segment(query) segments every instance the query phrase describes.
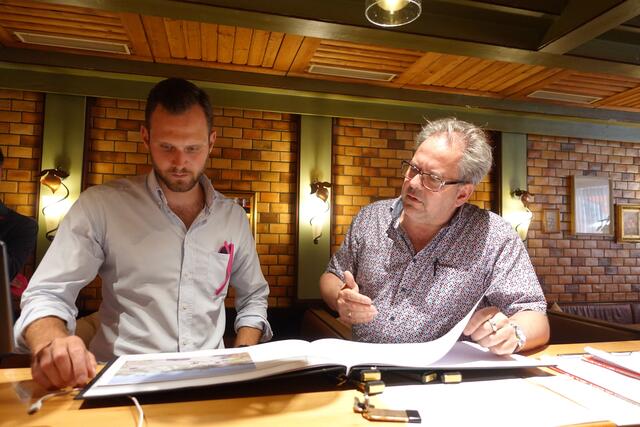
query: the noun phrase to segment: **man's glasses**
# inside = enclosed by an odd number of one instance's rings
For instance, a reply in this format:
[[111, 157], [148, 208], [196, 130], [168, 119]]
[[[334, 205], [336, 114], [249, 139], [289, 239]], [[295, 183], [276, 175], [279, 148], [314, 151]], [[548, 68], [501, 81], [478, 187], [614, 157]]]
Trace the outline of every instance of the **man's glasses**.
[[428, 172], [424, 172], [409, 162], [407, 161], [402, 161], [403, 171], [403, 176], [407, 179], [412, 180], [416, 175], [420, 175], [422, 185], [429, 190], [433, 192], [438, 192], [442, 190], [445, 185], [464, 184], [469, 182], [462, 180], [455, 180], [447, 181], [437, 175]]

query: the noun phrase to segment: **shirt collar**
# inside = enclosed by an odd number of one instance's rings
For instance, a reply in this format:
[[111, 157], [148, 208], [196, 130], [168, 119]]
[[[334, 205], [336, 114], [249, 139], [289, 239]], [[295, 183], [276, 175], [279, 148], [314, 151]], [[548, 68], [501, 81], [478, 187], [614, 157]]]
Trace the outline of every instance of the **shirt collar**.
[[[155, 170], [152, 169], [147, 178], [147, 187], [152, 197], [159, 205], [167, 206], [167, 200], [155, 174]], [[205, 197], [205, 212], [208, 214], [215, 198], [215, 191], [208, 177], [203, 173], [198, 180], [204, 191]]]

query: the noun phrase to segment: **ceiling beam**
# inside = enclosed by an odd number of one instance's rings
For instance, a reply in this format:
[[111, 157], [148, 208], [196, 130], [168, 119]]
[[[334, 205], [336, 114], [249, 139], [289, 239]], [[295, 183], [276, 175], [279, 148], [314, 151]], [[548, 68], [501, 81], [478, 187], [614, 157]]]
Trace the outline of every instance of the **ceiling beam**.
[[[454, 115], [461, 119], [476, 123], [488, 129], [515, 133], [548, 135], [635, 142], [640, 131], [640, 122], [618, 122], [611, 120], [590, 120], [573, 117], [554, 117], [536, 113], [522, 113], [464, 106], [456, 107], [414, 102], [389, 101], [385, 99], [306, 93], [288, 90], [243, 87], [238, 85], [197, 82], [208, 93], [214, 105], [222, 107], [239, 108], [333, 117], [341, 117], [421, 123], [425, 120]], [[40, 91], [47, 89], [55, 93], [64, 93], [87, 96], [108, 97], [120, 97], [128, 99], [144, 99], [151, 88], [160, 78], [79, 70], [75, 72], [51, 67], [36, 67], [18, 70], [13, 68], [14, 64], [0, 63], [0, 88], [9, 81], [15, 89]]]
[[528, 50], [407, 33], [382, 29], [349, 25], [256, 12], [218, 7], [200, 3], [188, 3], [172, 0], [39, 0], [46, 3], [70, 5], [116, 12], [127, 12], [212, 23], [240, 26], [269, 31], [275, 31], [312, 37], [391, 47], [474, 57], [550, 67], [564, 68], [593, 73], [607, 73], [631, 77], [640, 78], [640, 66], [632, 64], [616, 63], [601, 60], [553, 54]]
[[640, 13], [640, 0], [602, 0], [595, 2], [580, 0], [574, 0], [569, 2], [559, 19], [550, 27], [538, 50], [541, 52], [561, 55], [567, 53], [606, 32], [628, 21]]
[[[140, 98], [128, 89], [121, 91], [115, 86], [105, 90], [98, 88], [88, 88], [78, 84], [67, 85], [75, 80], [63, 76], [106, 76], [106, 81], [116, 80], [122, 82], [129, 80], [151, 82], [167, 76], [176, 76], [213, 85], [231, 85], [252, 93], [282, 93], [293, 94], [300, 99], [342, 97], [384, 100], [387, 104], [410, 103], [420, 110], [420, 105], [438, 105], [443, 111], [461, 108], [470, 110], [478, 108], [499, 111], [509, 111], [518, 114], [530, 114], [552, 116], [560, 118], [571, 117], [589, 120], [599, 120], [640, 123], [640, 113], [559, 105], [528, 100], [524, 101], [443, 93], [350, 83], [236, 71], [170, 64], [156, 64], [144, 61], [134, 61], [125, 59], [84, 56], [50, 51], [45, 55], [35, 50], [0, 48], [0, 67], [0, 87], [69, 94], [129, 98]], [[24, 82], [26, 72], [45, 69], [47, 78], [34, 79], [27, 85], [17, 86], [16, 78]]]

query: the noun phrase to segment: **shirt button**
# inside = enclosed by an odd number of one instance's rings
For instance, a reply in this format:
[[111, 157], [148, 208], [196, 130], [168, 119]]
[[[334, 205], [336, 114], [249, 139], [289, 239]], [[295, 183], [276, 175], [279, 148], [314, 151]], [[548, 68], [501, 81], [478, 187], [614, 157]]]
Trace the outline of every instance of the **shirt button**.
[[395, 319], [394, 315], [393, 317], [392, 315], [389, 319], [392, 321], [396, 320]]
[[187, 306], [185, 305], [184, 305], [181, 307], [183, 308], [181, 309], [186, 311], [187, 310]]
[[414, 261], [414, 264], [417, 260], [417, 259], [415, 256], [412, 260], [413, 263]]

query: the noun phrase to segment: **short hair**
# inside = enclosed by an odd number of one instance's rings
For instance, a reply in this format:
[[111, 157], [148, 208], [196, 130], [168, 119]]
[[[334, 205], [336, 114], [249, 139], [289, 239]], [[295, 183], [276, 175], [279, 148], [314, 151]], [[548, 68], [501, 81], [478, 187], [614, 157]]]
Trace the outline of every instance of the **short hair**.
[[493, 161], [491, 147], [488, 142], [489, 139], [486, 133], [480, 127], [453, 117], [449, 117], [427, 122], [417, 137], [417, 148], [430, 137], [443, 134], [447, 137], [448, 144], [459, 143], [463, 144], [462, 157], [458, 165], [459, 171], [459, 175], [458, 179], [474, 184], [478, 184], [488, 173], [491, 168]]
[[213, 113], [211, 104], [208, 95], [203, 90], [187, 80], [179, 78], [168, 78], [156, 84], [148, 94], [145, 111], [145, 126], [150, 130], [150, 117], [159, 104], [171, 114], [179, 114], [183, 113], [193, 106], [198, 105], [203, 109], [209, 130], [210, 132], [213, 126]]

